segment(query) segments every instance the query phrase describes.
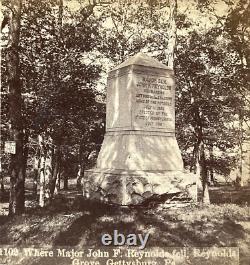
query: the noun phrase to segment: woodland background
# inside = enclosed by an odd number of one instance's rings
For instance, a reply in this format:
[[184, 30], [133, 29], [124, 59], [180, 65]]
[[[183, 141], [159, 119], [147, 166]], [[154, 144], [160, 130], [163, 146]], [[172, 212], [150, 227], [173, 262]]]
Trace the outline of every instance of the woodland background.
[[[199, 172], [205, 185], [216, 185], [216, 175], [222, 176], [227, 180], [232, 172], [237, 172], [239, 185], [243, 182], [241, 173], [242, 145], [248, 138], [250, 113], [249, 84], [248, 74], [250, 59], [249, 41], [250, 31], [250, 7], [249, 0], [232, 1], [228, 0], [195, 0], [191, 1], [177, 0], [139, 0], [135, 1], [125, 0], [66, 0], [2, 0], [1, 70], [1, 176], [0, 182], [2, 195], [7, 190], [9, 194], [9, 215], [23, 213], [25, 206], [25, 188], [28, 182], [41, 207], [48, 205], [61, 189], [68, 190], [68, 181], [74, 178], [77, 189], [81, 190], [81, 180], [84, 176], [84, 170], [94, 166], [105, 132], [105, 99], [107, 74], [114, 66], [141, 51], [156, 58], [174, 69], [177, 81], [176, 96], [176, 134], [182, 153], [186, 169], [195, 172]], [[16, 141], [16, 154], [12, 155], [4, 153], [4, 142], [8, 140]]]

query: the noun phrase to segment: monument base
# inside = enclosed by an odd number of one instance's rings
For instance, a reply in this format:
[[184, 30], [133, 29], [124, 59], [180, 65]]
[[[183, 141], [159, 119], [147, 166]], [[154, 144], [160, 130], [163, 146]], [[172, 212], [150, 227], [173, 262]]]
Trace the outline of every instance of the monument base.
[[179, 200], [185, 199], [196, 202], [197, 200], [197, 196], [196, 175], [179, 171], [137, 171], [113, 170], [109, 169], [105, 170], [101, 169], [86, 170], [86, 177], [83, 183], [83, 195], [88, 198], [95, 200], [99, 200], [120, 205], [137, 205], [149, 200], [160, 195], [168, 194], [178, 196]]

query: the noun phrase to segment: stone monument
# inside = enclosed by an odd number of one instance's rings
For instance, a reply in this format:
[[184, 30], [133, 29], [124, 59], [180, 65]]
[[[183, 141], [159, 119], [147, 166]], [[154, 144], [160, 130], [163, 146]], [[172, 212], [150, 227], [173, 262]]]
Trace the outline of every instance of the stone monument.
[[139, 204], [152, 197], [165, 194], [180, 194], [191, 199], [196, 200], [196, 180], [195, 175], [184, 172], [182, 157], [175, 136], [175, 82], [173, 70], [156, 60], [142, 53], [138, 54], [124, 62], [111, 71], [108, 76], [106, 123], [106, 131], [103, 143], [97, 161], [96, 168], [87, 171], [83, 186], [83, 194], [88, 197], [122, 205]]

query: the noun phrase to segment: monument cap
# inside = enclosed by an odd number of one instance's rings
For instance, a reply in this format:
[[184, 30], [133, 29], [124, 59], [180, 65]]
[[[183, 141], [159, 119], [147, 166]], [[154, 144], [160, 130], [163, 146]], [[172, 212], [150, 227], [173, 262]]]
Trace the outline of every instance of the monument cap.
[[137, 65], [149, 67], [164, 69], [173, 71], [173, 69], [165, 65], [156, 59], [153, 58], [141, 52], [140, 52], [135, 55], [131, 57], [127, 60], [114, 68], [112, 71], [118, 70], [118, 69], [126, 67], [132, 65]]

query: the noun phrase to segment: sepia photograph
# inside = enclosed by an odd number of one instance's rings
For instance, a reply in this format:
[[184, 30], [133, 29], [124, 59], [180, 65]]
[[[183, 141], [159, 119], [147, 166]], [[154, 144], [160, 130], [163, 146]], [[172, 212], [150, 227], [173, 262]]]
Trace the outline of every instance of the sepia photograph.
[[2, 0], [0, 17], [1, 33], [0, 81], [1, 141], [0, 164], [0, 265], [227, 265], [250, 265], [250, 85], [249, 81], [250, 53], [250, 0]]

